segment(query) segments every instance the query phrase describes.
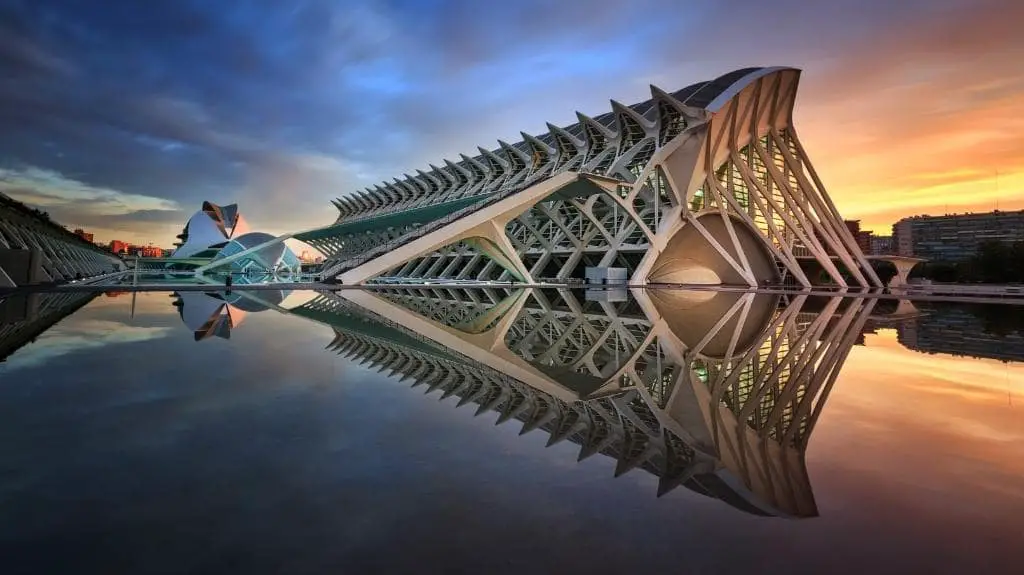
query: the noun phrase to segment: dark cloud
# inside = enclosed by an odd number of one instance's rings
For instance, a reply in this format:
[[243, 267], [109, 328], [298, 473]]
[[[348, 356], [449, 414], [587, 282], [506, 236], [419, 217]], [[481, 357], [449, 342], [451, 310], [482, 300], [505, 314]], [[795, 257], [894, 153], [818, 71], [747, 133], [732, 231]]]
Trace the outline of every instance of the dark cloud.
[[[0, 167], [49, 169], [79, 183], [132, 196], [168, 199], [187, 213], [203, 199], [240, 203], [254, 225], [272, 232], [309, 227], [333, 220], [329, 199], [464, 152], [518, 138], [519, 131], [540, 132], [546, 121], [562, 124], [574, 121], [574, 110], [595, 114], [608, 110], [608, 98], [630, 101], [646, 98], [651, 81], [671, 90], [747, 65], [782, 64], [805, 68], [804, 99], [835, 101], [885, 85], [905, 83], [908, 61], [936, 61], [936, 54], [998, 59], [1006, 67], [1020, 61], [1012, 23], [1021, 10], [1012, 0], [942, 0], [801, 2], [618, 0], [483, 2], [468, 0], [297, 0], [289, 2], [238, 0], [107, 0], [102, 6], [71, 0], [0, 0]], [[133, 229], [149, 224], [140, 216]]]
[[[179, 231], [191, 213], [177, 210], [137, 210], [119, 214], [107, 214], [85, 213], [76, 210], [73, 205], [62, 204], [48, 209], [48, 213], [55, 221], [64, 222], [75, 222], [69, 228], [82, 228], [90, 230], [103, 230], [109, 232], [119, 232], [123, 234], [130, 234], [135, 237], [144, 237], [149, 232], [154, 229], [173, 231]], [[130, 239], [128, 235], [124, 235], [123, 239]]]

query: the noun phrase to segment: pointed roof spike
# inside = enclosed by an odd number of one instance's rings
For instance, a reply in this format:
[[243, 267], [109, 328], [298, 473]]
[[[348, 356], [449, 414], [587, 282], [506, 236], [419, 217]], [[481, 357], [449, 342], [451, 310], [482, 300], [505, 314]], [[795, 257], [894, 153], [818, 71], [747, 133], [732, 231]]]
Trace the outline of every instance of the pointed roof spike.
[[474, 185], [478, 180], [473, 173], [473, 172], [462, 166], [445, 159], [445, 163], [456, 182], [456, 186]]
[[553, 413], [550, 407], [545, 405], [544, 407], [535, 408], [535, 412], [531, 416], [524, 424], [518, 435], [523, 435], [539, 427], [543, 424], [555, 418], [555, 413]]
[[477, 147], [478, 151], [480, 151], [482, 156], [486, 157], [490, 156], [491, 157], [497, 157], [494, 153], [494, 151], [486, 149], [480, 146]]
[[666, 92], [656, 86], [650, 85], [652, 95], [655, 99], [666, 102], [673, 106], [682, 113], [687, 119], [697, 121], [705, 120], [710, 117], [710, 113], [705, 109], [688, 105], [683, 103], [670, 93]]
[[380, 194], [381, 194], [379, 185], [375, 185], [373, 188], [368, 191], [367, 196], [367, 200], [370, 202], [372, 210], [380, 207], [381, 201]]
[[429, 190], [429, 185], [423, 181], [422, 177], [418, 175], [416, 176], [412, 176], [405, 174], [410, 184], [414, 189], [416, 193], [416, 197], [421, 197], [421, 194], [426, 193], [427, 190]]
[[386, 203], [390, 204], [401, 200], [401, 196], [398, 190], [398, 186], [392, 183], [386, 183], [382, 188], [382, 193], [386, 195]]
[[487, 150], [479, 146], [478, 149], [484, 157], [490, 161], [497, 162], [503, 171], [508, 168], [508, 160], [493, 152], [494, 151]]
[[430, 167], [437, 176], [445, 184], [450, 186], [456, 183], [454, 176], [443, 169], [433, 164], [429, 164]]
[[527, 161], [530, 159], [529, 155], [524, 152], [518, 148], [502, 140], [498, 140], [499, 144], [506, 153], [507, 154], [511, 152], [515, 154], [525, 161]]
[[417, 168], [418, 173], [426, 182], [429, 191], [432, 187], [435, 191], [439, 191], [443, 186], [442, 182], [438, 178], [435, 174], [426, 172]]
[[670, 478], [662, 477], [659, 479], [656, 497], [660, 498], [679, 486], [680, 482]]
[[445, 164], [454, 170], [457, 170], [462, 173], [468, 175], [472, 173], [464, 167], [451, 161], [446, 159]]
[[546, 124], [552, 134], [557, 134], [562, 137], [566, 138], [578, 148], [585, 148], [585, 143], [574, 136], [571, 133], [564, 129], [549, 123]]
[[396, 201], [399, 202], [403, 202], [409, 198], [410, 193], [405, 182], [396, 177], [395, 177], [390, 187], [397, 196]]
[[493, 403], [493, 401], [490, 402], [478, 404], [478, 407], [473, 416], [479, 416], [488, 411]]
[[490, 171], [490, 167], [479, 161], [464, 154], [460, 154], [464, 164], [469, 167], [471, 172], [473, 173], [474, 181], [486, 181], [489, 179]]
[[389, 205], [393, 202], [398, 200], [398, 196], [393, 184], [385, 182], [384, 185], [379, 187], [380, 198], [383, 202], [385, 206]]
[[581, 124], [584, 124], [598, 131], [606, 138], [613, 138], [616, 134], [605, 126], [588, 116], [577, 111], [576, 114]]
[[624, 115], [646, 129], [654, 128], [654, 123], [648, 120], [631, 108], [622, 104], [615, 100], [610, 100], [613, 111], [620, 115]]
[[593, 442], [592, 439], [588, 437], [585, 443], [581, 444], [581, 449], [578, 455], [577, 461], [580, 462], [599, 452], [603, 442]]
[[520, 133], [523, 137], [524, 141], [536, 148], [538, 147], [545, 151], [549, 154], [553, 154], [557, 151], [549, 145], [534, 136], [521, 131]]
[[369, 190], [361, 191], [356, 193], [359, 200], [364, 211], [373, 208], [373, 203], [370, 197]]

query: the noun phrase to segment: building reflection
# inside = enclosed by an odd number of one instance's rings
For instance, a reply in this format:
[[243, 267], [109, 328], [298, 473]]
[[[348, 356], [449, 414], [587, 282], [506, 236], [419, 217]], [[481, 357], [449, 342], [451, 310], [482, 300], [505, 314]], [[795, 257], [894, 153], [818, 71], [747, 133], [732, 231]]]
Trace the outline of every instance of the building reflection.
[[[565, 441], [578, 446], [578, 460], [598, 455], [614, 460], [616, 476], [641, 470], [658, 478], [658, 496], [683, 487], [753, 514], [801, 518], [817, 516], [817, 506], [805, 463], [805, 452], [821, 412], [851, 348], [873, 329], [895, 329], [902, 345], [922, 351], [973, 355], [1018, 361], [1024, 359], [1018, 306], [978, 309], [856, 298], [762, 295], [735, 292], [668, 290], [587, 290], [391, 287], [318, 293], [293, 308], [284, 306], [285, 290], [183, 291], [171, 295], [179, 316], [196, 341], [229, 337], [250, 315], [270, 308], [331, 326], [333, 336], [326, 349], [446, 398], [455, 397], [457, 406], [473, 405], [478, 415], [496, 413], [499, 425], [517, 421], [522, 433], [546, 433], [548, 446]], [[12, 293], [0, 300], [0, 360], [8, 356], [96, 297], [96, 292]]]
[[198, 342], [213, 337], [230, 339], [232, 330], [240, 326], [248, 314], [266, 310], [279, 304], [288, 293], [281, 290], [262, 290], [258, 297], [235, 290], [236, 291], [204, 292], [197, 291], [177, 292], [171, 294], [174, 299], [172, 304], [177, 308], [179, 316], [184, 324], [193, 332], [194, 340]]
[[927, 315], [896, 324], [899, 343], [909, 349], [926, 353], [994, 359], [1006, 362], [1024, 362], [1024, 306], [987, 306], [973, 305], [949, 306], [933, 305], [927, 307]]
[[809, 301], [806, 296], [783, 297], [721, 292], [632, 292], [628, 298], [587, 298], [583, 291], [395, 288], [373, 292], [354, 290], [323, 294], [290, 312], [333, 326], [334, 338], [326, 348], [356, 362], [458, 399], [457, 405], [474, 404], [478, 414], [496, 412], [498, 424], [518, 420], [524, 434], [537, 429], [549, 435], [548, 446], [565, 440], [579, 445], [579, 460], [599, 454], [615, 459], [617, 476], [638, 468], [657, 476], [659, 496], [681, 486], [755, 514], [794, 517], [814, 517], [818, 513], [804, 459], [807, 443], [839, 370], [874, 307], [874, 300], [832, 298]]
[[0, 297], [0, 362], [6, 361], [9, 356], [24, 346], [30, 343], [58, 322], [73, 313], [96, 297], [98, 293], [70, 292], [41, 292], [39, 293], [14, 293]]

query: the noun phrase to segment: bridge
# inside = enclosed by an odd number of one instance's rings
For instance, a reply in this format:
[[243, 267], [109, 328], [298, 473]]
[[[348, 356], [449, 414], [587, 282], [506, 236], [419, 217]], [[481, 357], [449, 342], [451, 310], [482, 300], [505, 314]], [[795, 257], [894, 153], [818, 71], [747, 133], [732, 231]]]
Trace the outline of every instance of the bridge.
[[126, 269], [121, 259], [72, 233], [50, 220], [48, 216], [0, 193], [0, 288], [11, 288], [19, 286], [67, 281], [98, 276]]
[[[789, 67], [742, 69], [671, 92], [651, 86], [651, 99], [629, 106], [612, 100], [610, 111], [593, 117], [577, 112], [577, 123], [561, 127], [549, 124], [546, 134], [522, 134], [522, 140], [443, 162], [333, 201], [339, 215], [333, 225], [288, 234], [197, 269], [201, 275], [291, 236], [314, 246], [327, 256], [322, 277], [350, 284], [370, 284], [404, 279], [427, 280], [440, 278], [532, 282], [541, 277], [563, 281], [591, 274], [625, 274], [633, 286], [651, 283], [754, 285], [792, 280], [805, 287], [812, 286], [797, 258], [814, 257], [837, 286], [883, 287], [836, 210], [797, 136], [792, 119], [800, 71]], [[850, 285], [840, 266], [853, 278]]]

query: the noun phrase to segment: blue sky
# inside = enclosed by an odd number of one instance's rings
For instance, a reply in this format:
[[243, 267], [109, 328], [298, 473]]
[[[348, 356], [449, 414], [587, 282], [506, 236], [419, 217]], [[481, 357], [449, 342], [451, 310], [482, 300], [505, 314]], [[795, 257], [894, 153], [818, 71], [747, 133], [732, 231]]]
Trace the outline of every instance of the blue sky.
[[[583, 0], [495, 2], [427, 0], [294, 0], [152, 0], [146, 1], [0, 0], [0, 190], [49, 211], [58, 222], [95, 231], [98, 238], [167, 244], [201, 202], [238, 203], [255, 228], [279, 233], [329, 223], [337, 215], [328, 200], [483, 146], [544, 130], [545, 122], [571, 124], [576, 110], [596, 114], [607, 110], [609, 98], [631, 103], [649, 97], [649, 83], [671, 90], [750, 65], [790, 65], [805, 69], [797, 125], [844, 212], [891, 221], [893, 214], [856, 199], [877, 189], [880, 199], [909, 186], [896, 166], [863, 168], [878, 159], [867, 144], [887, 134], [919, 130], [980, 101], [1007, 117], [1021, 110], [1022, 81], [1022, 39], [1009, 23], [1024, 21], [1024, 9], [1011, 0], [834, 0], [829, 2], [724, 0]], [[1008, 143], [1005, 121], [982, 133], [972, 147], [994, 151], [957, 173], [988, 174], [995, 166], [1010, 174], [1020, 163], [1022, 145]], [[899, 109], [880, 93], [900, 99], [924, 82], [932, 93], [957, 92], [961, 104], [933, 98]], [[991, 89], [981, 93], [964, 93], [965, 78]], [[928, 175], [943, 167], [924, 163], [914, 169]], [[1006, 208], [1022, 196], [1004, 198]]]

